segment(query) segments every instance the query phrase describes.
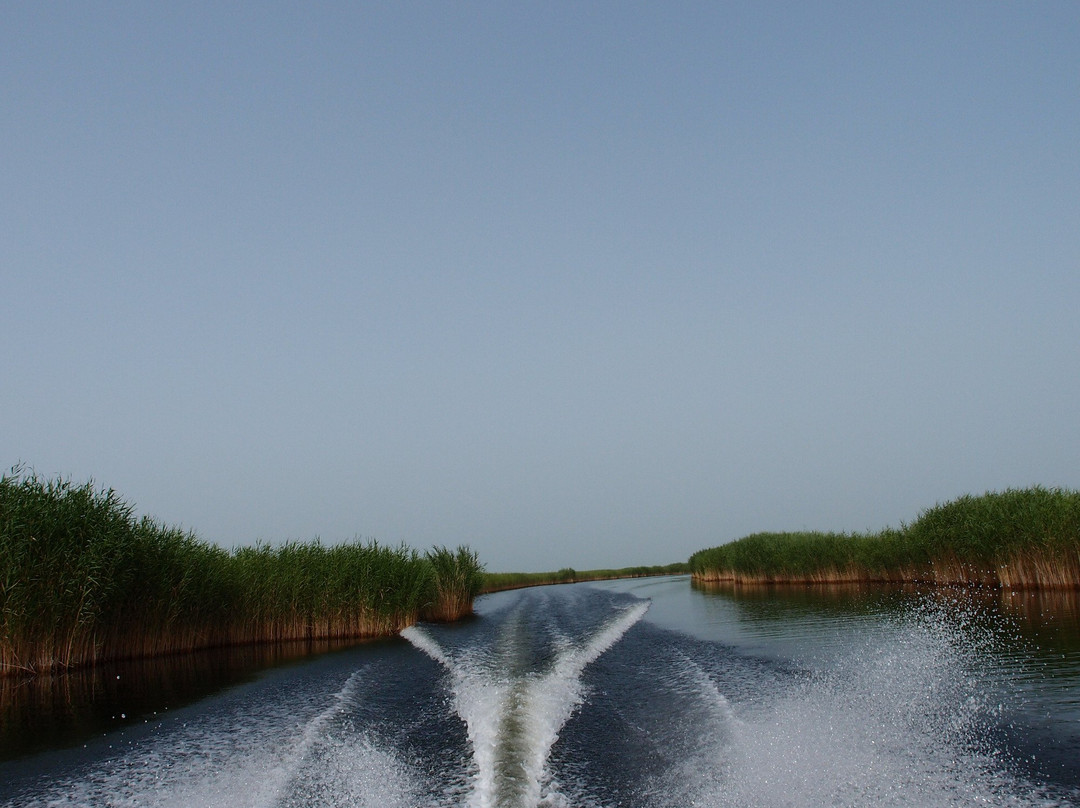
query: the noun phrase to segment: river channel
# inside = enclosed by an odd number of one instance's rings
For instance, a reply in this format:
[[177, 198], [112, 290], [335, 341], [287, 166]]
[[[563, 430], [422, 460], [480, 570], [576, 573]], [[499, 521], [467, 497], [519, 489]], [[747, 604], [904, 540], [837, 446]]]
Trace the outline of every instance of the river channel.
[[[476, 603], [477, 617], [456, 624], [415, 626], [394, 639], [230, 670], [224, 678], [197, 674], [184, 692], [136, 689], [101, 695], [100, 684], [71, 698], [100, 702], [96, 711], [71, 707], [77, 726], [56, 727], [55, 709], [23, 709], [0, 762], [0, 806], [154, 806], [454, 808], [687, 808], [691, 806], [991, 806], [1080, 805], [1080, 616], [1076, 593], [1045, 595], [993, 591], [860, 588], [702, 588], [676, 577], [541, 587], [482, 596]], [[34, 715], [50, 726], [35, 736]]]

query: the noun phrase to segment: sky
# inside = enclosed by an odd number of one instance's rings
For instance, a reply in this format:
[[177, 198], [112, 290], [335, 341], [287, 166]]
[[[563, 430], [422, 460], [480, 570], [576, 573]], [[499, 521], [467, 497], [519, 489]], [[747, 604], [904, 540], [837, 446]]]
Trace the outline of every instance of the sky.
[[762, 530], [868, 531], [912, 521], [923, 509], [965, 494], [1034, 484], [1080, 489], [1080, 4], [1069, 2], [752, 3], [710, 3], [3, 3], [0, 13], [0, 464], [113, 488], [139, 512], [227, 547], [292, 539], [472, 546], [491, 570], [587, 569], [682, 561], [695, 551]]

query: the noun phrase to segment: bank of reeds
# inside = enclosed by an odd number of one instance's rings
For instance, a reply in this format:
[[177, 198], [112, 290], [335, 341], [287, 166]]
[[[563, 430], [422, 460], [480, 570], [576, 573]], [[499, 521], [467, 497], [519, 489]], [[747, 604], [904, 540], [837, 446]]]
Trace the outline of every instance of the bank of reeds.
[[554, 584], [666, 575], [688, 574], [691, 566], [683, 561], [666, 565], [640, 566], [612, 569], [602, 569], [579, 571], [572, 568], [564, 568], [557, 571], [528, 573], [523, 572], [484, 573], [480, 592], [485, 593], [521, 588]]
[[328, 546], [316, 541], [246, 547], [229, 551], [198, 539], [193, 533], [160, 525], [148, 517], [137, 518], [115, 492], [61, 480], [45, 480], [17, 469], [0, 479], [0, 673], [45, 671], [108, 660], [158, 655], [226, 645], [287, 640], [387, 636], [420, 619], [450, 620], [470, 612], [482, 571], [475, 552], [437, 548], [424, 555], [407, 548], [357, 542]]
[[694, 577], [702, 581], [732, 581], [737, 583], [922, 582], [937, 584], [980, 584], [1019, 588], [1080, 587], [1080, 492], [1039, 486], [963, 497], [925, 510], [912, 524], [874, 533], [852, 534], [810, 532], [753, 534], [733, 542], [697, 552], [689, 559]]
[[438, 621], [450, 621], [472, 612], [473, 598], [481, 592], [484, 575], [483, 568], [475, 552], [465, 547], [458, 547], [455, 552], [443, 547], [437, 547], [427, 553], [427, 560], [433, 571], [435, 596], [433, 602], [424, 610], [424, 619]]

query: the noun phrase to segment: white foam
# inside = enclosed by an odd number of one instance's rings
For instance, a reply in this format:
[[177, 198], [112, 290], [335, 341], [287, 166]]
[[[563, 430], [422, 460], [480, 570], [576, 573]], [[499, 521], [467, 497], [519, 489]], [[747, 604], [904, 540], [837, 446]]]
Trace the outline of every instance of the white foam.
[[921, 808], [976, 805], [1000, 806], [1060, 804], [1008, 772], [998, 753], [978, 742], [996, 709], [975, 687], [969, 671], [970, 651], [978, 645], [967, 630], [959, 636], [956, 622], [925, 613], [873, 639], [829, 673], [812, 674], [776, 693], [763, 693], [760, 702], [736, 706], [728, 719], [722, 707], [716, 717], [733, 731], [712, 736], [704, 730], [700, 753], [671, 776], [663, 802], [671, 808], [693, 805], [709, 808], [821, 808], [825, 806], [917, 806]]
[[617, 642], [648, 610], [649, 602], [640, 602], [621, 612], [579, 646], [557, 636], [557, 657], [548, 672], [529, 672], [521, 676], [511, 676], [506, 661], [477, 652], [452, 659], [424, 629], [410, 628], [402, 636], [445, 666], [451, 675], [455, 709], [465, 722], [474, 757], [473, 790], [469, 800], [471, 808], [558, 806], [565, 804], [547, 769], [548, 757], [562, 727], [583, 699], [581, 676], [585, 668]]
[[423, 629], [415, 625], [405, 628], [399, 634], [420, 650], [447, 668], [451, 668], [451, 661], [449, 657], [437, 642]]

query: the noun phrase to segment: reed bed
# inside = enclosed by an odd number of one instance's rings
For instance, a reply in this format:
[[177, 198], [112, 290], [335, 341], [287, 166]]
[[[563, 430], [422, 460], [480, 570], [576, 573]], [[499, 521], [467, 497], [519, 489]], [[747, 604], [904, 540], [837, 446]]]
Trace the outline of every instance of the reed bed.
[[666, 575], [688, 574], [691, 570], [689, 564], [681, 561], [673, 564], [579, 571], [572, 568], [564, 568], [557, 571], [529, 573], [521, 572], [484, 573], [480, 593], [487, 593], [543, 585]]
[[473, 598], [482, 591], [484, 576], [483, 568], [475, 552], [465, 547], [458, 547], [455, 552], [440, 546], [427, 553], [427, 559], [433, 571], [435, 596], [434, 600], [423, 613], [424, 619], [434, 621], [452, 621], [472, 612]]
[[115, 659], [151, 656], [236, 644], [304, 639], [354, 638], [389, 635], [420, 619], [452, 619], [470, 612], [483, 570], [475, 554], [463, 547], [454, 552], [439, 547], [423, 555], [411, 549], [356, 542], [327, 546], [317, 540], [225, 550], [200, 540], [192, 533], [160, 525], [147, 517], [138, 518], [113, 490], [62, 480], [44, 480], [17, 467], [0, 479], [0, 674], [45, 671]]
[[963, 497], [925, 510], [912, 524], [873, 533], [853, 534], [813, 532], [753, 534], [728, 544], [696, 552], [690, 560], [693, 576], [700, 581], [731, 581], [739, 584], [877, 582], [923, 582], [937, 584], [976, 584], [1017, 588], [1080, 588], [1080, 492], [1037, 486]]

